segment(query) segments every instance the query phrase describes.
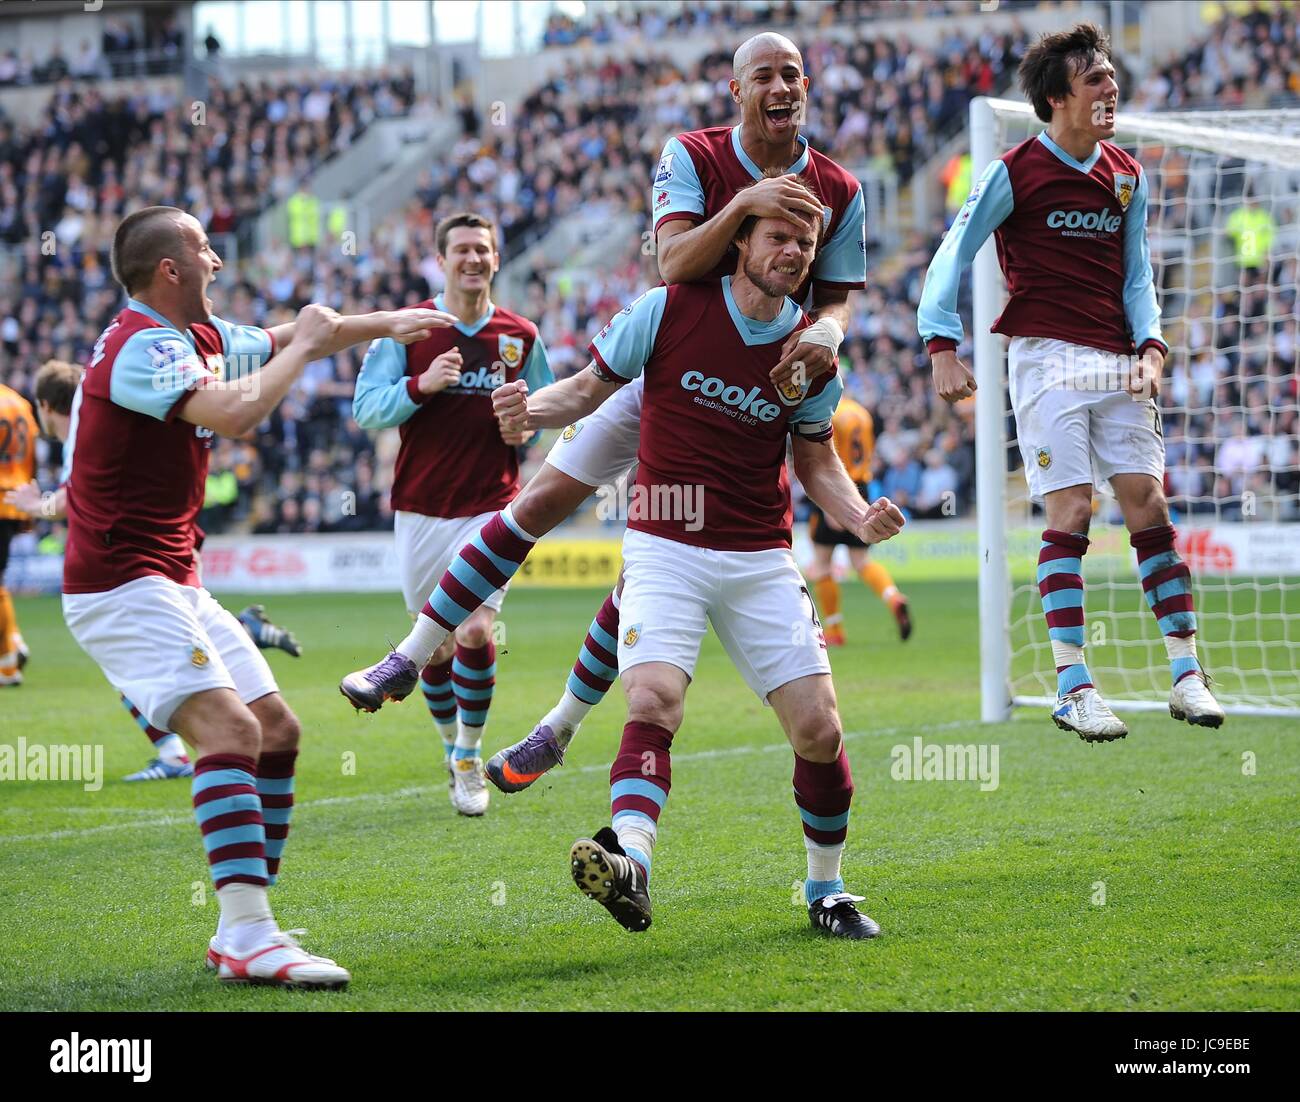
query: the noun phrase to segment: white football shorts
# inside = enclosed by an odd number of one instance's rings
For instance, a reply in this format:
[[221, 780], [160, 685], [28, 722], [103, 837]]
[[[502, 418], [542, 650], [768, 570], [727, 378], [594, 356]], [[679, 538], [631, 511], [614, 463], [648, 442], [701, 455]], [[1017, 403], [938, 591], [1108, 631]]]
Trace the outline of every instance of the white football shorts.
[[[416, 617], [450, 565], [460, 552], [497, 513], [489, 512], [470, 517], [452, 518], [439, 518], [406, 511], [395, 511], [395, 550], [404, 600], [411, 617]], [[505, 595], [505, 586], [494, 591], [482, 604], [494, 611], [500, 611]]]
[[1113, 474], [1139, 473], [1163, 480], [1165, 451], [1159, 412], [1155, 399], [1136, 399], [1124, 389], [1130, 357], [1049, 338], [1014, 337], [1009, 347], [1009, 389], [1030, 496], [1039, 503], [1046, 493], [1080, 484], [1104, 488]]
[[821, 625], [805, 581], [788, 547], [746, 552], [701, 548], [635, 530], [626, 531], [623, 544], [624, 584], [619, 615], [618, 668], [623, 673], [637, 665], [652, 662], [668, 662], [692, 677], [701, 644], [710, 622], [731, 660], [751, 689], [766, 703], [769, 693], [800, 677], [831, 672]]
[[640, 434], [640, 420], [644, 389], [644, 377], [639, 377], [616, 391], [591, 415], [564, 429], [548, 454], [545, 462], [578, 481], [593, 487], [613, 486], [636, 463]]
[[217, 602], [206, 589], [182, 585], [158, 575], [148, 575], [101, 593], [63, 594], [62, 602], [65, 621], [77, 643], [94, 660], [112, 686], [131, 701], [153, 727], [169, 731], [172, 714], [194, 693], [217, 688], [233, 689], [245, 705], [279, 690], [268, 663], [237, 618]]

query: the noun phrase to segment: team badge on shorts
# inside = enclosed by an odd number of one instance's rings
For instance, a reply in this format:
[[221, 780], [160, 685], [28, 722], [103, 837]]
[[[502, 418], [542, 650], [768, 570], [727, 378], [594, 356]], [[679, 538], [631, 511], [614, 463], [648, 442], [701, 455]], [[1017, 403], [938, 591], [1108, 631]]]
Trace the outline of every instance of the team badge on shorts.
[[1051, 467], [1052, 459], [1051, 449], [1047, 447], [1040, 447], [1036, 449], [1036, 459], [1039, 468], [1045, 470]]
[[1130, 203], [1136, 188], [1137, 181], [1135, 175], [1116, 172], [1114, 176], [1114, 190], [1122, 208], [1126, 210]]
[[499, 335], [499, 352], [500, 358], [505, 365], [510, 368], [518, 366], [523, 357], [523, 348], [524, 342], [522, 338]]
[[568, 425], [561, 433], [561, 440], [565, 442], [570, 442], [576, 437], [583, 427], [581, 422]]
[[192, 649], [190, 660], [191, 664], [197, 668], [202, 668], [208, 664], [209, 658], [206, 652], [200, 647], [196, 645]]
[[634, 647], [641, 635], [641, 623], [639, 622], [628, 627], [624, 635], [623, 644], [628, 647]]

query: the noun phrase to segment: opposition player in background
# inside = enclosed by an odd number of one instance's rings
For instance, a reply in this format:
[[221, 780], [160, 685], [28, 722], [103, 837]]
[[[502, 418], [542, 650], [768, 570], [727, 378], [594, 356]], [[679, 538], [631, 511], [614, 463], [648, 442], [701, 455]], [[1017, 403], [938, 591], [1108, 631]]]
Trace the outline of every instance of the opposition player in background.
[[[49, 360], [37, 371], [33, 385], [40, 425], [46, 435], [65, 445], [59, 487], [47, 494], [43, 493], [34, 480], [4, 494], [3, 501], [31, 518], [57, 519], [66, 516], [66, 485], [70, 473], [72, 449], [67, 445], [72, 406], [84, 369], [66, 361]], [[156, 755], [142, 769], [123, 778], [127, 782], [184, 778], [193, 775], [193, 767], [179, 734], [154, 727], [126, 697], [119, 694], [121, 703], [152, 744]], [[292, 633], [270, 622], [262, 605], [254, 604], [241, 611], [236, 618], [260, 649], [282, 649], [297, 658], [302, 654], [301, 647]], [[201, 572], [198, 561], [203, 535], [200, 529], [196, 534], [196, 572]]]
[[195, 751], [193, 803], [220, 908], [220, 920], [206, 957], [223, 982], [333, 988], [347, 984], [350, 974], [331, 960], [309, 954], [277, 926], [266, 891], [276, 878], [292, 812], [300, 724], [281, 696], [267, 662], [237, 621], [201, 587], [195, 568], [195, 521], [204, 499], [209, 452], [215, 434], [239, 437], [261, 423], [279, 404], [307, 364], [355, 343], [385, 336], [419, 339], [452, 319], [432, 310], [383, 312], [345, 319], [319, 305], [304, 306], [295, 322], [269, 329], [234, 325], [214, 315], [206, 291], [222, 266], [200, 223], [180, 209], [154, 206], [129, 214], [114, 232], [111, 269], [129, 299], [98, 340], [74, 401], [70, 434], [73, 456], [67, 491], [68, 530], [63, 583], [64, 618], [74, 637], [114, 686], [157, 728], [175, 730]]
[[[813, 584], [828, 646], [842, 646], [846, 640], [840, 608], [840, 587], [833, 575], [833, 559], [836, 546], [846, 546], [852, 568], [889, 608], [895, 619], [901, 639], [905, 641], [910, 637], [912, 626], [908, 602], [884, 566], [868, 558], [868, 547], [854, 533], [837, 527], [816, 504], [810, 502], [809, 536], [814, 548], [814, 561], [804, 574]], [[837, 405], [832, 422], [834, 447], [849, 476], [867, 500], [874, 446], [874, 426], [870, 412], [846, 393]]]
[[931, 355], [936, 391], [950, 403], [974, 393], [975, 379], [955, 354], [963, 331], [956, 309], [960, 274], [993, 232], [1010, 299], [992, 330], [1009, 336], [1009, 389], [1030, 494], [1047, 512], [1038, 565], [1039, 588], [1058, 674], [1058, 702], [1051, 715], [1056, 724], [1090, 742], [1124, 738], [1128, 728], [1102, 700], [1084, 659], [1083, 556], [1087, 550], [1094, 486], [1109, 480], [1131, 535], [1143, 589], [1165, 639], [1173, 683], [1168, 707], [1173, 718], [1215, 728], [1225, 714], [1211, 693], [1196, 651], [1196, 623], [1189, 571], [1178, 554], [1163, 488], [1165, 454], [1157, 399], [1167, 347], [1162, 336], [1145, 226], [1150, 184], [1138, 161], [1106, 139], [1114, 137], [1118, 91], [1108, 38], [1093, 24], [1082, 23], [1067, 31], [1041, 36], [1025, 55], [1019, 70], [1020, 85], [1047, 128], [992, 162], [975, 185], [929, 268], [918, 312], [919, 331]]
[[[446, 311], [457, 319], [453, 327], [436, 330], [428, 339], [404, 346], [389, 338], [372, 343], [356, 382], [353, 416], [361, 428], [401, 427], [392, 491], [397, 555], [404, 598], [410, 615], [416, 618], [428, 594], [462, 549], [519, 491], [518, 449], [503, 437], [493, 413], [491, 391], [517, 378], [534, 390], [554, 380], [536, 324], [491, 302], [491, 283], [500, 263], [495, 224], [481, 215], [461, 211], [442, 220], [436, 229], [437, 261], [446, 276], [446, 290], [425, 305]], [[452, 805], [462, 815], [481, 816], [489, 805], [480, 749], [495, 684], [494, 619], [504, 600], [504, 586], [476, 594], [483, 603], [430, 654], [420, 673], [422, 692], [442, 739]]]
[[[746, 40], [735, 53], [730, 93], [742, 112], [740, 125], [682, 133], [666, 143], [652, 183], [651, 198], [660, 274], [667, 283], [723, 278], [735, 269], [733, 238], [747, 218], [792, 217], [819, 219], [822, 245], [809, 272], [793, 291], [794, 301], [807, 305], [814, 323], [786, 337], [771, 379], [789, 397], [799, 395], [820, 376], [838, 371], [838, 348], [848, 323], [849, 292], [865, 287], [865, 209], [860, 184], [853, 176], [813, 148], [799, 132], [805, 114], [808, 83], [798, 49], [782, 35], [763, 33]], [[515, 547], [520, 559], [504, 558], [503, 576], [512, 575], [533, 543], [570, 516], [601, 485], [614, 485], [636, 461], [643, 385], [640, 380], [620, 390], [593, 415], [565, 429], [541, 469], [483, 538], [498, 557], [502, 546]], [[503, 792], [521, 791], [559, 763], [584, 717], [604, 696], [618, 676], [613, 641], [617, 631], [619, 598], [617, 588], [597, 611], [559, 701], [525, 738], [495, 755], [487, 764], [488, 775]], [[370, 707], [407, 695], [415, 685], [412, 673], [474, 611], [480, 599], [448, 574], [429, 598], [413, 630], [390, 657], [343, 680], [344, 693]]]
[[811, 598], [791, 552], [791, 502], [786, 467], [787, 436], [793, 439], [794, 468], [808, 492], [841, 525], [869, 544], [896, 534], [904, 518], [884, 497], [868, 507], [831, 446], [831, 418], [843, 389], [837, 372], [789, 397], [769, 376], [790, 334], [809, 321], [787, 294], [803, 281], [815, 254], [820, 225], [817, 219], [748, 218], [736, 232], [737, 268], [731, 277], [649, 290], [611, 321], [592, 342], [592, 369], [532, 397], [516, 391], [501, 407], [504, 427], [522, 430], [556, 425], [587, 413], [640, 375], [645, 378], [636, 486], [649, 501], [674, 501], [698, 486], [702, 504], [694, 517], [656, 510], [630, 516], [623, 547], [625, 580], [616, 653], [629, 711], [610, 775], [612, 826], [573, 843], [570, 870], [578, 887], [630, 931], [644, 931], [652, 920], [648, 888], [658, 824], [671, 787], [671, 747], [704, 636], [710, 624], [742, 677], [763, 702], [772, 706], [795, 752], [794, 792], [802, 823], [807, 862], [805, 897], [813, 927], [838, 937], [873, 938], [880, 928], [854, 906], [862, 898], [846, 893], [840, 869], [853, 789], [825, 646]]
[[27, 484], [34, 476], [36, 459], [35, 448], [38, 431], [31, 407], [27, 400], [7, 386], [0, 384], [0, 687], [21, 685], [23, 678], [21, 670], [28, 657], [28, 650], [20, 631], [11, 596], [4, 583], [12, 539], [29, 525], [26, 514], [7, 501], [7, 492]]

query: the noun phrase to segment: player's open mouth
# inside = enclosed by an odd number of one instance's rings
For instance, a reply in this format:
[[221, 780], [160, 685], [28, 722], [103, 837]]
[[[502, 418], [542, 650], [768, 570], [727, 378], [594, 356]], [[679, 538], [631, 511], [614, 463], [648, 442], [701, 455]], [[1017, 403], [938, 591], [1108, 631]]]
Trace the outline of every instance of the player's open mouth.
[[768, 120], [775, 128], [783, 128], [793, 121], [795, 109], [795, 104], [791, 103], [770, 104], [764, 111]]

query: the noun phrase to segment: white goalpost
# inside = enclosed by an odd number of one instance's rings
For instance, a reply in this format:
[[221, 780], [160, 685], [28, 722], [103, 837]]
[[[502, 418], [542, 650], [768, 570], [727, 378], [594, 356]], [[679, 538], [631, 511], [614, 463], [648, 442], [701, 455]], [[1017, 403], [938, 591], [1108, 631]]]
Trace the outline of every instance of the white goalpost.
[[[1148, 234], [1165, 339], [1170, 347], [1160, 401], [1168, 473], [1166, 483], [1181, 554], [1191, 569], [1198, 621], [1198, 651], [1218, 699], [1230, 714], [1300, 717], [1300, 420], [1297, 413], [1298, 314], [1296, 269], [1300, 260], [1300, 109], [1121, 115], [1115, 141], [1139, 159], [1149, 180]], [[973, 341], [975, 378], [982, 721], [1002, 722], [1016, 706], [1055, 704], [1056, 674], [1037, 587], [1035, 566], [1044, 519], [1029, 500], [1006, 393], [1006, 339], [989, 331], [1005, 300], [1005, 288], [991, 237], [973, 264]], [[1165, 710], [1170, 674], [1163, 641], [1144, 598], [1126, 531], [1113, 498], [1098, 493], [1084, 566], [1087, 662], [1102, 694], [1115, 710]], [[1026, 103], [980, 97], [969, 107], [973, 178], [977, 180], [989, 162], [1044, 127]]]

